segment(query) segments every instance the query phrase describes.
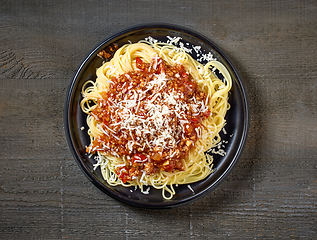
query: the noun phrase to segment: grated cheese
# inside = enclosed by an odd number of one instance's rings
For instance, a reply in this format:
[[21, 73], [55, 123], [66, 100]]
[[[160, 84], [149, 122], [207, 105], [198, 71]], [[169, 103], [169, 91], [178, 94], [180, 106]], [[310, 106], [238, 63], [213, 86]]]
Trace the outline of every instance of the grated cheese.
[[187, 186], [190, 190], [191, 192], [195, 193], [191, 186], [188, 184]]
[[142, 191], [143, 194], [149, 194], [150, 188], [149, 186], [145, 191]]

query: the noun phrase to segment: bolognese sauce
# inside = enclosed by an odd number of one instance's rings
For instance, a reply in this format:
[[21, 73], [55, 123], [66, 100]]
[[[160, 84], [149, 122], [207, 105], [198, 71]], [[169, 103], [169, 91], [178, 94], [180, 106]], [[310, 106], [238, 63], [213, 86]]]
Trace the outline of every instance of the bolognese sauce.
[[123, 183], [141, 177], [145, 174], [152, 174], [160, 170], [168, 172], [180, 171], [184, 170], [184, 160], [189, 154], [190, 149], [194, 148], [204, 126], [202, 122], [211, 115], [208, 105], [208, 95], [199, 88], [196, 82], [185, 69], [182, 65], [178, 64], [173, 66], [166, 63], [160, 58], [156, 56], [150, 63], [145, 63], [141, 58], [137, 57], [135, 62], [137, 69], [112, 78], [107, 89], [102, 95], [91, 114], [95, 119], [98, 129], [103, 133], [96, 138], [86, 150], [89, 154], [97, 151], [125, 159], [126, 164], [115, 167], [115, 172]]

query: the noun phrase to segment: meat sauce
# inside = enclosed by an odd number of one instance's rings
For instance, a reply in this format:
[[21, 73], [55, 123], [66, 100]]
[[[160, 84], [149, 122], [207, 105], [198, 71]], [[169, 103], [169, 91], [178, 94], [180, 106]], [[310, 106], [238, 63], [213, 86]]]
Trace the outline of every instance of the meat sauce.
[[136, 61], [137, 70], [126, 73], [112, 78], [107, 91], [102, 93], [102, 98], [98, 99], [95, 109], [91, 112], [103, 134], [95, 139], [85, 151], [92, 153], [99, 152], [120, 157], [126, 160], [125, 166], [121, 165], [115, 168], [116, 175], [125, 183], [136, 178], [141, 178], [143, 174], [152, 174], [160, 170], [170, 172], [184, 170], [184, 159], [188, 156], [190, 149], [194, 148], [200, 132], [204, 127], [201, 122], [211, 114], [208, 105], [207, 94], [200, 90], [197, 84], [185, 70], [182, 65], [169, 65], [156, 56], [151, 63], [145, 63], [137, 56]]

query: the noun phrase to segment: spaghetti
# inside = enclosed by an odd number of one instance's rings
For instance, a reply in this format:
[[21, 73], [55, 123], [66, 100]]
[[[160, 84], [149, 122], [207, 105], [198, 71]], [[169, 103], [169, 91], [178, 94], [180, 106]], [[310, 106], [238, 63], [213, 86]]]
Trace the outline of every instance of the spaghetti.
[[[82, 110], [88, 114], [87, 118], [88, 132], [91, 142], [86, 151], [90, 153], [97, 153], [98, 157], [95, 167], [100, 167], [103, 176], [109, 185], [118, 185], [139, 187], [143, 193], [147, 194], [150, 186], [162, 190], [162, 196], [166, 199], [171, 199], [175, 194], [174, 186], [180, 184], [189, 184], [204, 179], [212, 172], [212, 157], [204, 153], [221, 141], [219, 133], [225, 124], [225, 115], [230, 106], [228, 102], [228, 93], [232, 84], [230, 75], [224, 66], [218, 61], [211, 61], [204, 65], [200, 64], [182, 49], [170, 44], [158, 43], [153, 44], [145, 41], [133, 44], [127, 44], [118, 49], [111, 60], [103, 64], [96, 72], [97, 76], [96, 81], [87, 81], [84, 85], [82, 91], [83, 99], [81, 103]], [[224, 77], [223, 82], [214, 73], [211, 68], [216, 68]]]

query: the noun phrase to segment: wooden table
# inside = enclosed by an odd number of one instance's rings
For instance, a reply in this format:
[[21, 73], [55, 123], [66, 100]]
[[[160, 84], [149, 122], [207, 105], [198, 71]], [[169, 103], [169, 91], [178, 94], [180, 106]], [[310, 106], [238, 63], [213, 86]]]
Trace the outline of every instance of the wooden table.
[[[0, 159], [0, 239], [230, 239], [316, 239], [317, 229], [317, 176], [317, 97], [317, 2], [313, 0], [297, 1], [210, 1], [206, 0], [196, 1], [113, 1], [8, 1], [2, 0], [0, 6], [0, 144], [2, 149]], [[136, 24], [149, 22], [165, 22], [180, 25], [197, 31], [211, 39], [227, 53], [239, 70], [247, 89], [250, 102], [251, 119], [249, 135], [245, 150], [236, 168], [225, 182], [207, 196], [193, 203], [178, 208], [155, 210], [137, 208], [114, 200], [97, 189], [81, 172], [70, 152], [65, 137], [63, 122], [63, 110], [67, 87], [78, 65], [88, 52], [103, 39], [119, 30]]]

